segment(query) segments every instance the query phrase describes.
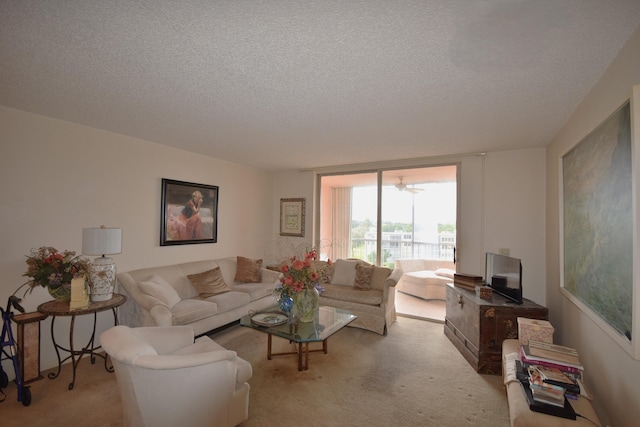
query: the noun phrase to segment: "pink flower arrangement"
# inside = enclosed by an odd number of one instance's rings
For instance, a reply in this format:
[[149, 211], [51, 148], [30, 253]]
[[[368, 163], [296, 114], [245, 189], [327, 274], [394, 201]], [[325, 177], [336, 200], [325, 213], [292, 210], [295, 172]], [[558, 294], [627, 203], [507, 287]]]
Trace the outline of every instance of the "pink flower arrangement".
[[[324, 290], [320, 284], [322, 270], [318, 270], [314, 262], [318, 259], [318, 255], [315, 249], [308, 252], [304, 255], [304, 259], [300, 259], [295, 256], [290, 258], [288, 262], [283, 264], [280, 269], [281, 275], [275, 289], [275, 293], [281, 297], [286, 296], [293, 297], [296, 293], [300, 292], [305, 288], [311, 288], [315, 287], [320, 293]], [[327, 264], [331, 265], [330, 259]]]

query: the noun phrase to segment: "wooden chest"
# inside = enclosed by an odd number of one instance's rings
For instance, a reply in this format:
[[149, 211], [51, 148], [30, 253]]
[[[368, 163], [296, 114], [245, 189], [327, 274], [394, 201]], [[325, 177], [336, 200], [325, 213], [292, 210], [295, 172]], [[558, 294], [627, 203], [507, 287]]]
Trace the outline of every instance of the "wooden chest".
[[524, 299], [521, 305], [510, 302], [505, 298], [494, 293], [492, 300], [481, 299], [473, 292], [448, 283], [446, 291], [446, 313], [444, 329], [445, 334], [477, 372], [485, 374], [502, 374], [502, 341], [506, 339], [518, 339], [518, 326], [517, 317], [523, 317], [544, 320], [548, 320], [548, 309], [531, 301]]

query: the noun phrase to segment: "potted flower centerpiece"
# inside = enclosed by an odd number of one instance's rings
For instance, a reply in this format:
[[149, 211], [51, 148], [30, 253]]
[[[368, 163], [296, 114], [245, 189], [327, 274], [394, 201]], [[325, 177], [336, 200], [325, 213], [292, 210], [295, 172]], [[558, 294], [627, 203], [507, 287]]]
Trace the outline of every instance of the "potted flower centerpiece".
[[89, 260], [81, 256], [76, 256], [76, 252], [66, 250], [60, 253], [56, 248], [43, 246], [37, 249], [32, 249], [26, 260], [27, 266], [27, 271], [22, 275], [31, 279], [21, 286], [29, 286], [28, 292], [30, 292], [37, 286], [41, 286], [46, 288], [52, 297], [59, 300], [70, 300], [70, 285], [73, 278], [86, 275], [89, 269]]
[[295, 309], [294, 313], [300, 322], [313, 322], [314, 314], [318, 306], [318, 300], [319, 296], [324, 290], [320, 283], [322, 273], [321, 269], [317, 267], [315, 262], [318, 258], [316, 250], [311, 250], [304, 255], [303, 260], [294, 256], [280, 266], [280, 276], [274, 292], [282, 310], [287, 312], [291, 310], [291, 305]]

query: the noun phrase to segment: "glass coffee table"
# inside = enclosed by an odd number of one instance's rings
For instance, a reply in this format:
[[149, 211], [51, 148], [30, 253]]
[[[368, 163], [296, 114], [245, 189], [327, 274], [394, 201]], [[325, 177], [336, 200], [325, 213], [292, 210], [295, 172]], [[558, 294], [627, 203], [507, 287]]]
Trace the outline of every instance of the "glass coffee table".
[[[252, 312], [241, 318], [240, 323], [242, 325], [268, 334], [267, 353], [268, 361], [274, 356], [287, 355], [297, 355], [299, 372], [308, 369], [309, 352], [322, 352], [327, 354], [328, 350], [327, 339], [357, 318], [358, 317], [347, 310], [324, 306], [320, 306], [313, 322], [304, 323], [288, 318], [277, 306], [268, 309], [257, 312]], [[274, 335], [297, 344], [297, 351], [272, 353], [272, 339]], [[309, 343], [322, 342], [322, 349], [309, 350]]]

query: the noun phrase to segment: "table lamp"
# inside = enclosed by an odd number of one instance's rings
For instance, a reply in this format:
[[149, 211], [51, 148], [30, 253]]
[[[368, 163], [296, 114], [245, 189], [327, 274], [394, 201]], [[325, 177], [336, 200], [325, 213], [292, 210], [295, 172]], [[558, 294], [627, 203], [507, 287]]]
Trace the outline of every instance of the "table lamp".
[[105, 301], [110, 300], [112, 297], [116, 279], [116, 266], [113, 260], [105, 255], [108, 255], [121, 253], [122, 230], [119, 228], [108, 228], [102, 226], [99, 228], [83, 228], [82, 253], [85, 255], [100, 255], [91, 262], [89, 274], [90, 288], [90, 298], [92, 302]]

